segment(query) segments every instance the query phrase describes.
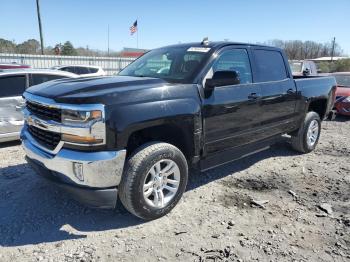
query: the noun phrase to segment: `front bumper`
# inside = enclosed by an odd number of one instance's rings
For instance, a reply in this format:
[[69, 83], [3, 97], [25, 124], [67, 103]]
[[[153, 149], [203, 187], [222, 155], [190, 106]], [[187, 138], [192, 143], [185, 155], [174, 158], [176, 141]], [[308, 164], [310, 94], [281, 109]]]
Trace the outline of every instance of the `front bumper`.
[[117, 200], [117, 186], [119, 185], [123, 171], [126, 153], [126, 150], [117, 151], [83, 152], [61, 148], [58, 153], [54, 155], [44, 151], [35, 145], [35, 141], [24, 128], [21, 134], [22, 145], [26, 153], [26, 158], [28, 162], [38, 174], [50, 179], [70, 193], [74, 195], [76, 199], [92, 207], [110, 208], [114, 208]]

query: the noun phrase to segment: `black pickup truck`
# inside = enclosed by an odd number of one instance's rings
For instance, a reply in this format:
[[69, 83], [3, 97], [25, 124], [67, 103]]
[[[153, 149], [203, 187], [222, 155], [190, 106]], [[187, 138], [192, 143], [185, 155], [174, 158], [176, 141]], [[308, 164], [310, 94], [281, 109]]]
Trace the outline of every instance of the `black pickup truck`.
[[57, 80], [30, 87], [24, 94], [26, 105], [24, 109], [25, 123], [21, 137], [27, 160], [38, 173], [52, 180], [88, 205], [104, 208], [114, 208], [118, 196], [125, 207], [133, 214], [144, 219], [154, 219], [165, 215], [178, 203], [186, 188], [189, 168], [205, 170], [248, 155], [267, 147], [276, 141], [284, 134], [290, 135], [292, 147], [299, 152], [308, 153], [314, 149], [319, 139], [322, 120], [326, 118], [332, 108], [336, 83], [333, 77], [314, 77], [293, 79], [287, 58], [282, 50], [265, 46], [225, 42], [203, 42], [170, 46], [150, 51], [129, 65], [115, 77], [104, 77]]

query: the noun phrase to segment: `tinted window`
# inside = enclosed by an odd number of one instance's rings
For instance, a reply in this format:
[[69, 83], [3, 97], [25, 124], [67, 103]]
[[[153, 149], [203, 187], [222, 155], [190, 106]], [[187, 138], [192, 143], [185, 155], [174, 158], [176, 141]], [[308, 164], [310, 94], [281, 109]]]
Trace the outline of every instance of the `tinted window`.
[[96, 68], [89, 68], [89, 72], [92, 73], [97, 73], [98, 71], [98, 69]]
[[52, 80], [64, 78], [65, 77], [57, 75], [39, 74], [32, 74], [31, 79], [31, 81], [30, 86], [40, 84], [44, 82], [46, 82]]
[[80, 75], [85, 74], [89, 74], [90, 72], [89, 73], [89, 68], [83, 67], [75, 67], [75, 73]]
[[12, 76], [8, 77], [4, 77], [0, 78], [0, 97], [2, 97], [21, 96], [25, 89], [25, 76]]
[[213, 69], [213, 73], [217, 71], [236, 71], [239, 77], [241, 85], [242, 84], [252, 83], [252, 76], [249, 58], [246, 50], [244, 49], [232, 49], [234, 50], [229, 50], [225, 51], [220, 55], [215, 63], [214, 62]]
[[257, 71], [256, 82], [260, 82], [275, 81], [282, 80], [287, 78], [287, 74], [283, 58], [280, 52], [267, 50], [254, 50], [255, 60], [257, 67]]
[[68, 72], [75, 73], [75, 68], [73, 67], [65, 67], [58, 69], [64, 71]]
[[164, 79], [171, 82], [182, 82], [189, 83], [195, 74], [201, 67], [204, 59], [208, 57], [209, 47], [168, 47], [166, 48], [152, 50], [133, 62], [120, 72], [119, 75], [127, 76], [148, 77], [152, 77]]

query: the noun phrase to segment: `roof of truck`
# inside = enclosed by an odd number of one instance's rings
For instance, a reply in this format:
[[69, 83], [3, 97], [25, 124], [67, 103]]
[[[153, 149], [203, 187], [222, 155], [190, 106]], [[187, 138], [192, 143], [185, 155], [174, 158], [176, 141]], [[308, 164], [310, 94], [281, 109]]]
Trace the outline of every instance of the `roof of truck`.
[[247, 43], [237, 42], [223, 41], [219, 41], [213, 42], [209, 41], [205, 44], [201, 42], [183, 43], [172, 45], [166, 46], [169, 47], [189, 47], [187, 48], [194, 47], [205, 47], [218, 49], [225, 46], [232, 45], [241, 45], [250, 46], [267, 48], [272, 49], [276, 49], [280, 50], [280, 48], [275, 47], [271, 46], [256, 44]]

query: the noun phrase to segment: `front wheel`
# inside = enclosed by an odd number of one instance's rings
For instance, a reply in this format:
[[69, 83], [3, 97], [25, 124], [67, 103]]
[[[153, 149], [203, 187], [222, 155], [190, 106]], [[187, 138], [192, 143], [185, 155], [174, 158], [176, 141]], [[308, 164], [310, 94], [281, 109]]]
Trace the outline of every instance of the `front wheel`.
[[188, 168], [186, 159], [182, 152], [176, 147], [170, 144], [164, 143], [152, 143], [139, 147], [127, 161], [122, 179], [119, 188], [119, 196], [126, 209], [133, 214], [143, 219], [149, 220], [158, 218], [165, 215], [172, 210], [181, 198], [186, 188], [188, 177]]
[[301, 127], [299, 128], [298, 133], [294, 136], [291, 137], [292, 148], [299, 152], [304, 153], [308, 153], [314, 150], [318, 142], [320, 136], [321, 130], [321, 121], [319, 115], [315, 112], [308, 112]]

